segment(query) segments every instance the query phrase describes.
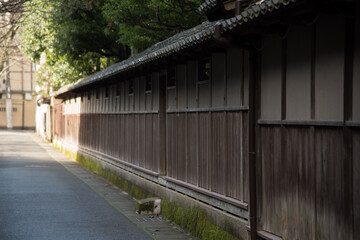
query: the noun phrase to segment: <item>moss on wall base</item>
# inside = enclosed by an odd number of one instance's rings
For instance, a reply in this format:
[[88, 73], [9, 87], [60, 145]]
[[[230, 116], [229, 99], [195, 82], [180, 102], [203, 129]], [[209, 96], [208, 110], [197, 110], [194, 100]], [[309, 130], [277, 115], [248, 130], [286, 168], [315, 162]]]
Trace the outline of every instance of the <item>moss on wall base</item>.
[[[198, 207], [192, 207], [194, 208], [187, 207], [186, 209], [175, 203], [162, 200], [162, 214], [164, 217], [178, 225], [192, 234], [204, 240], [240, 240], [230, 233], [234, 231], [234, 226], [230, 223], [225, 223], [225, 230], [224, 230], [213, 224], [211, 218], [207, 215], [205, 211]], [[155, 197], [152, 193], [147, 192], [117, 175], [103, 168], [99, 162], [67, 150], [54, 141], [54, 146], [69, 157], [77, 161], [80, 165], [101, 176], [130, 194], [130, 195], [139, 200], [144, 198]]]
[[[162, 204], [162, 213], [164, 217], [172, 221], [176, 224], [180, 226], [188, 231], [192, 234], [204, 240], [238, 240], [240, 239], [232, 235], [228, 232], [223, 230], [217, 226], [211, 223], [210, 219], [206, 212], [198, 207], [192, 208], [188, 207], [184, 210], [182, 207], [175, 203], [169, 202], [163, 199]], [[230, 230], [233, 226], [227, 226]]]
[[75, 160], [82, 166], [88, 169], [98, 175], [99, 175], [128, 193], [132, 196], [137, 199], [142, 199], [146, 196], [147, 197], [153, 197], [153, 194], [147, 192], [135, 185], [131, 183], [119, 176], [103, 168], [100, 163], [82, 155], [65, 149], [58, 144], [54, 142], [54, 146], [59, 150], [69, 157]]

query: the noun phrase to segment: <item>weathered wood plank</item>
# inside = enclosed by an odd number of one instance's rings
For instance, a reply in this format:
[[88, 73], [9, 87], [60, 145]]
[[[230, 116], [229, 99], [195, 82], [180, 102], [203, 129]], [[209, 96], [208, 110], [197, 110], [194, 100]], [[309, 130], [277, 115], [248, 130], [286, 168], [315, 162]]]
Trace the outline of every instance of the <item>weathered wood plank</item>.
[[182, 181], [186, 181], [186, 146], [185, 131], [186, 133], [185, 124], [185, 115], [183, 114], [174, 114], [176, 118], [176, 142], [177, 140], [176, 147], [176, 163], [177, 179]]
[[353, 182], [353, 204], [354, 222], [353, 220], [354, 226], [353, 239], [358, 239], [360, 236], [360, 228], [357, 226], [360, 226], [360, 187], [359, 189], [360, 183], [360, 131], [358, 130], [354, 130], [353, 133], [353, 177], [354, 175]]
[[186, 114], [187, 120], [187, 182], [196, 185], [198, 185], [198, 181], [199, 177], [198, 172], [198, 144], [199, 146], [198, 139], [198, 121], [197, 114], [195, 113], [188, 113], [190, 114]]
[[262, 169], [262, 176], [261, 183], [262, 181], [261, 197], [262, 195], [261, 204], [261, 217], [263, 230], [273, 233], [279, 236], [283, 235], [282, 234], [283, 222], [281, 208], [281, 197], [284, 197], [281, 192], [283, 188], [281, 178], [283, 172], [281, 168], [281, 132], [279, 127], [261, 127], [261, 141], [260, 158]]
[[198, 162], [199, 186], [208, 189], [210, 188], [209, 181], [210, 176], [209, 174], [210, 168], [209, 168], [211, 161], [210, 150], [211, 152], [210, 145], [210, 141], [211, 137], [210, 132], [210, 119], [208, 114], [206, 113], [198, 113], [198, 129], [199, 133], [198, 138]]
[[316, 178], [316, 239], [349, 239], [349, 235], [348, 226], [345, 226], [346, 218], [344, 196], [344, 167], [345, 155], [342, 128], [336, 129], [315, 129], [315, 144]]
[[227, 122], [226, 122], [224, 113], [213, 113], [210, 115], [211, 119], [211, 140], [210, 138], [211, 158], [210, 167], [211, 173], [210, 180], [211, 186], [211, 190], [221, 194], [225, 194], [226, 190], [227, 160], [226, 155], [226, 147], [228, 147], [226, 136], [227, 132], [226, 130], [227, 126], [226, 127]]
[[226, 195], [239, 200], [243, 200], [243, 193], [242, 189], [243, 185], [243, 150], [242, 145], [243, 137], [242, 135], [244, 130], [242, 124], [242, 113], [227, 113], [226, 117], [227, 125], [226, 123], [227, 139], [227, 144], [226, 148], [227, 154], [226, 179]]

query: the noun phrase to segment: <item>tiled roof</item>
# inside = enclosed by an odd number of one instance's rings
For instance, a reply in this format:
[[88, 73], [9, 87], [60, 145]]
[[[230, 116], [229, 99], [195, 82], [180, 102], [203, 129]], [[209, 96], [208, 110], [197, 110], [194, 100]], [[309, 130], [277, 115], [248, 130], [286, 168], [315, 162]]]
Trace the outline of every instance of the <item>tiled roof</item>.
[[218, 2], [221, 2], [217, 0], [207, 0], [199, 6], [198, 11], [201, 13], [199, 14], [205, 15], [212, 9], [217, 6]]
[[[266, 0], [264, 1], [260, 1], [250, 6], [239, 15], [225, 20], [221, 20], [217, 22], [209, 22], [207, 21], [193, 28], [177, 34], [163, 41], [156, 44], [135, 56], [121, 62], [113, 65], [97, 73], [79, 80], [73, 84], [69, 84], [61, 88], [54, 94], [57, 96], [69, 91], [100, 81], [103, 79], [139, 66], [170, 55], [174, 53], [199, 44], [205, 41], [213, 38], [215, 30], [215, 25], [218, 23], [222, 24], [222, 31], [225, 32], [230, 31], [239, 26], [250, 24], [252, 19], [260, 17], [289, 4], [301, 0]], [[217, 1], [215, 0], [206, 0], [209, 1]]]
[[69, 84], [63, 87], [57, 91], [55, 95], [59, 95], [68, 91], [76, 89], [81, 87], [95, 82], [102, 79], [113, 75], [130, 69], [135, 68], [141, 65], [164, 57], [174, 53], [190, 47], [201, 43], [209, 39], [213, 38], [215, 22], [209, 22], [207, 21], [191, 29], [184, 31], [173, 36], [163, 41], [156, 44], [142, 52], [128, 59], [113, 65], [99, 72], [79, 80], [73, 84]]
[[270, 12], [276, 11], [278, 9], [282, 7], [298, 1], [300, 0], [263, 0], [255, 3], [249, 6], [243, 11], [238, 15], [228, 19], [224, 20], [221, 21], [222, 27], [223, 32], [229, 31], [237, 27], [246, 23], [251, 22], [252, 19], [257, 18]]

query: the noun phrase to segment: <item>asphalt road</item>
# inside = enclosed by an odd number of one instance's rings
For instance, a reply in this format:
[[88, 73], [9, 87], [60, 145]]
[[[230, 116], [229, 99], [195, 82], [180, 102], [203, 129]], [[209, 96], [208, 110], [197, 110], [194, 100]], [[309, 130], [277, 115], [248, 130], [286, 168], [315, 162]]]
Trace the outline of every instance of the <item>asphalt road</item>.
[[17, 239], [26, 240], [30, 239], [43, 240], [51, 240], [64, 239], [68, 240], [85, 239], [127, 239], [152, 239], [145, 233], [133, 223], [111, 206], [87, 185], [68, 171], [60, 164], [51, 158], [45, 150], [35, 142], [28, 133], [19, 131], [6, 131], [0, 130], [0, 239]]

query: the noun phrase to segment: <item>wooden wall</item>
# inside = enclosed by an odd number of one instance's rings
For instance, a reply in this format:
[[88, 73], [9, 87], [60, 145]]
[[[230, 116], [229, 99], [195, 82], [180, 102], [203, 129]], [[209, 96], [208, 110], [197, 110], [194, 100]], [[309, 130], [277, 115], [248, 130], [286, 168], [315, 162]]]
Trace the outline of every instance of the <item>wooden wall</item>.
[[[285, 239], [356, 239], [359, 235], [356, 229], [359, 224], [359, 192], [355, 187], [359, 182], [358, 128], [360, 124], [356, 114], [359, 108], [358, 90], [349, 100], [344, 92], [353, 91], [348, 86], [349, 81], [358, 89], [358, 80], [359, 56], [357, 51], [353, 60], [351, 56], [351, 50], [360, 48], [359, 40], [354, 39], [350, 21], [341, 16], [320, 15], [315, 24], [311, 25], [299, 24], [290, 26], [286, 37], [281, 37], [277, 34], [262, 36], [260, 87], [257, 91], [260, 97], [260, 110], [257, 128], [258, 132], [258, 202], [259, 230], [267, 231]], [[354, 78], [345, 71], [355, 71]], [[357, 39], [359, 35], [359, 24], [356, 24]], [[355, 106], [352, 110], [348, 106]]]
[[248, 76], [249, 69], [248, 53], [239, 49], [228, 49], [227, 51], [212, 54], [207, 59], [210, 68], [209, 77], [206, 81], [201, 76], [201, 61], [192, 61], [176, 66], [176, 87], [168, 86], [167, 103], [167, 173], [169, 177], [188, 183], [200, 188], [244, 202], [248, 201], [247, 136], [248, 132], [247, 124], [248, 100], [244, 98], [248, 96]]
[[54, 137], [62, 139], [64, 138], [64, 126], [65, 128], [64, 121], [65, 116], [62, 111], [63, 106], [64, 105], [60, 103], [53, 105], [53, 110], [54, 124], [53, 129], [54, 133]]
[[[226, 198], [245, 207], [248, 200], [248, 178], [247, 127], [249, 66], [248, 53], [239, 49], [227, 49], [229, 50], [209, 55], [206, 59], [206, 68], [201, 78], [199, 71], [204, 71], [200, 66], [203, 59], [188, 61], [160, 71], [130, 79], [119, 79], [118, 83], [103, 87], [91, 88], [67, 98], [63, 103], [64, 130], [58, 127], [54, 130], [59, 137], [63, 133], [62, 138], [68, 143], [80, 146], [81, 148], [105, 155], [134, 166], [149, 170], [156, 174], [165, 175], [169, 181], [181, 181], [194, 189], [219, 199]], [[165, 164], [161, 163], [162, 152], [166, 160]], [[61, 114], [61, 109], [57, 106], [55, 114]], [[57, 116], [59, 123], [61, 118]]]
[[[249, 52], [239, 49], [231, 49], [210, 53], [207, 58], [185, 61], [163, 70], [129, 79], [118, 79], [118, 83], [109, 87], [89, 88], [76, 97], [69, 98], [61, 105], [55, 107], [55, 134], [66, 141], [114, 158], [140, 168], [164, 175], [166, 179], [217, 198], [236, 203], [247, 203], [249, 199], [249, 162], [248, 158], [249, 124], [249, 95], [255, 93], [256, 104], [256, 173], [258, 230], [268, 232], [286, 239], [358, 239], [360, 219], [360, 151], [360, 19], [347, 19], [342, 15], [321, 15], [312, 24], [300, 23], [290, 25], [285, 35], [267, 34], [261, 37], [260, 63], [254, 62], [256, 81], [254, 93], [249, 93], [250, 69]], [[149, 78], [152, 88], [148, 89]]]
[[[153, 88], [145, 93], [145, 77], [137, 78], [104, 87], [93, 88], [66, 99], [63, 105], [64, 109], [65, 133], [63, 137], [65, 141], [71, 144], [77, 145], [85, 149], [109, 156], [129, 164], [152, 171], [155, 173], [159, 172], [159, 144], [160, 132], [158, 108], [158, 101], [159, 94], [158, 88], [159, 84], [158, 74], [153, 74], [151, 77]], [[58, 129], [54, 129], [60, 134], [62, 130]], [[59, 106], [55, 111], [61, 111]]]

